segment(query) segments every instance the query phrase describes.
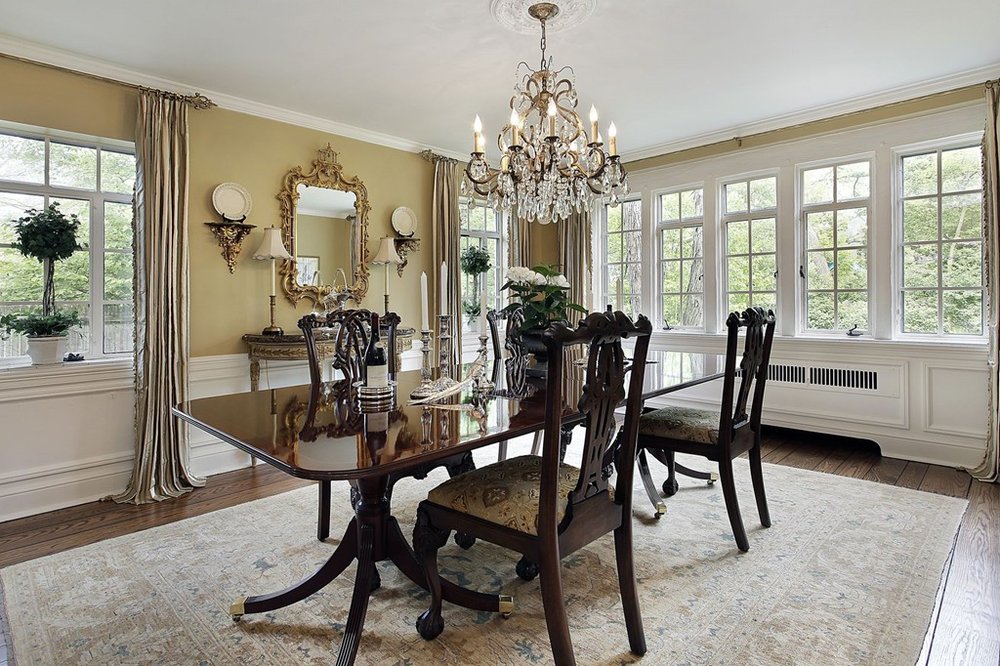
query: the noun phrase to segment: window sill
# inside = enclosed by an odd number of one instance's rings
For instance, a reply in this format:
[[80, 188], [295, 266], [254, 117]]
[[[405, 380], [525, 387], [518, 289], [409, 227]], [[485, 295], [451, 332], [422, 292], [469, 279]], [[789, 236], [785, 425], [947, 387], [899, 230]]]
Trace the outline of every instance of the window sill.
[[92, 393], [100, 393], [133, 389], [135, 381], [132, 356], [123, 356], [41, 366], [31, 365], [28, 357], [5, 360], [5, 364], [0, 367], [0, 402], [7, 402]]
[[[775, 334], [775, 350], [792, 351], [818, 349], [836, 349], [836, 353], [844, 353], [846, 345], [858, 353], [874, 355], [885, 353], [896, 355], [906, 355], [911, 352], [916, 355], [950, 353], [963, 355], [976, 354], [987, 355], [988, 341], [984, 339], [968, 340], [946, 340], [921, 338], [884, 340], [872, 338], [868, 335], [854, 337], [842, 336], [807, 335], [786, 336]], [[727, 334], [691, 331], [659, 330], [653, 332], [652, 341], [654, 345], [668, 346], [675, 344], [687, 346], [710, 347], [714, 350], [724, 350]]]

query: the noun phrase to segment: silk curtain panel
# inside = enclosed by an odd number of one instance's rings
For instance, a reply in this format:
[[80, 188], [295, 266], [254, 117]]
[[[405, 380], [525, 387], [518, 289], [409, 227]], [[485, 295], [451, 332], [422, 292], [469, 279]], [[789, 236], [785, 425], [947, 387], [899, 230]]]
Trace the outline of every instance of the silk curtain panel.
[[1000, 80], [987, 82], [985, 89], [987, 108], [987, 118], [983, 142], [983, 216], [985, 247], [985, 271], [988, 300], [989, 357], [987, 450], [983, 462], [970, 473], [981, 481], [996, 482], [1000, 479], [1000, 456], [998, 452], [1000, 441], [1000, 351], [998, 347], [998, 329], [1000, 325], [1000, 204], [1000, 160], [998, 156], [998, 135], [1000, 131]]
[[434, 175], [432, 199], [432, 213], [434, 254], [435, 313], [440, 313], [441, 274], [440, 269], [441, 262], [447, 262], [447, 281], [446, 290], [448, 305], [448, 312], [451, 316], [452, 351], [453, 361], [461, 357], [462, 341], [461, 337], [462, 321], [460, 266], [460, 232], [459, 199], [460, 167], [456, 161], [448, 158], [436, 158], [434, 164]]
[[592, 264], [590, 216], [586, 213], [573, 213], [559, 224], [559, 256], [562, 269], [570, 284], [569, 299], [581, 305], [589, 311], [594, 309], [592, 305], [592, 281], [591, 274]]
[[529, 222], [518, 217], [515, 210], [508, 213], [508, 267], [532, 267], [530, 247], [530, 229]]
[[136, 450], [132, 476], [127, 489], [114, 501], [142, 504], [180, 496], [205, 483], [190, 471], [187, 431], [170, 412], [170, 408], [188, 398], [189, 321], [188, 248], [188, 108], [192, 98], [142, 89], [139, 94], [139, 109], [136, 137], [137, 174], [134, 207], [134, 244], [136, 268], [135, 293]]

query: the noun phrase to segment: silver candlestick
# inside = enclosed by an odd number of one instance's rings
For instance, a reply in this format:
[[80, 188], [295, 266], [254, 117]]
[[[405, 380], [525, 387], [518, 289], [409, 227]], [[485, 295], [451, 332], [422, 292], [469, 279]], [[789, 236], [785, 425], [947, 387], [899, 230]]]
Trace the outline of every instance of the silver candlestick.
[[488, 357], [487, 342], [489, 338], [484, 334], [479, 334], [479, 340], [480, 344], [477, 359], [475, 363], [474, 387], [477, 392], [481, 394], [488, 393], [494, 389], [495, 385], [487, 375]]
[[411, 398], [423, 398], [431, 395], [435, 392], [432, 381], [431, 352], [430, 344], [432, 333], [430, 330], [421, 330], [422, 354], [421, 383], [410, 395]]

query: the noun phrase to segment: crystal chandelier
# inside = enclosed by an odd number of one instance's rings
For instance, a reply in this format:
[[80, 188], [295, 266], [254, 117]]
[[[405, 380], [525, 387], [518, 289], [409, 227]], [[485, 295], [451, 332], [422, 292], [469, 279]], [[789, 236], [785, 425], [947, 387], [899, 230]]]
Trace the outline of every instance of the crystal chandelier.
[[569, 65], [553, 72], [551, 57], [546, 58], [546, 21], [556, 16], [560, 10], [555, 4], [544, 2], [530, 6], [527, 13], [541, 24], [541, 58], [539, 70], [535, 70], [523, 61], [517, 66], [514, 93], [510, 100], [511, 118], [498, 135], [498, 144], [501, 154], [499, 170], [490, 167], [485, 157], [485, 146], [480, 118], [476, 116], [474, 127], [474, 149], [466, 167], [461, 189], [463, 195], [484, 197], [490, 207], [507, 212], [514, 210], [519, 218], [544, 224], [566, 218], [573, 212], [587, 211], [597, 198], [608, 204], [617, 205], [628, 192], [627, 175], [618, 155], [616, 129], [613, 122], [608, 128], [609, 147], [606, 153], [599, 129], [596, 109], [591, 106], [589, 137], [583, 122], [575, 110], [578, 102], [573, 69]]

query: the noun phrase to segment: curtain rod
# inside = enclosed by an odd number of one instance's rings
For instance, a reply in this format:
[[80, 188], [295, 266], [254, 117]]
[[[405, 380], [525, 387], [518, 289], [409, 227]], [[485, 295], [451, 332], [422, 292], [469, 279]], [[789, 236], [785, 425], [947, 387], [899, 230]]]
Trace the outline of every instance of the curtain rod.
[[79, 76], [106, 83], [110, 83], [138, 91], [147, 91], [186, 102], [196, 109], [206, 109], [218, 106], [215, 102], [200, 93], [196, 93], [189, 95], [147, 87], [121, 80], [80, 71], [61, 66], [0, 52], [0, 58], [25, 63]]

